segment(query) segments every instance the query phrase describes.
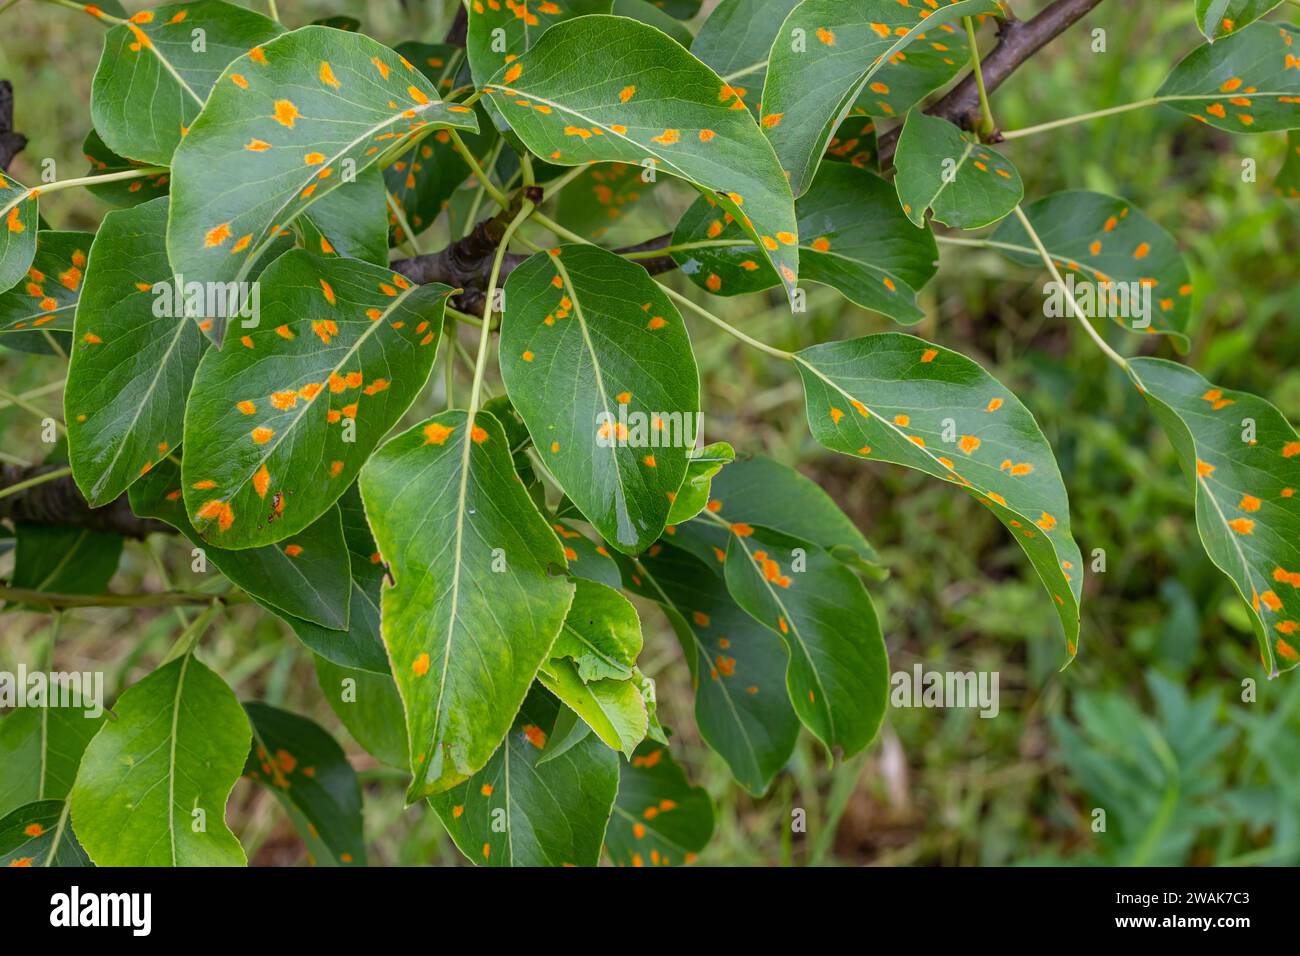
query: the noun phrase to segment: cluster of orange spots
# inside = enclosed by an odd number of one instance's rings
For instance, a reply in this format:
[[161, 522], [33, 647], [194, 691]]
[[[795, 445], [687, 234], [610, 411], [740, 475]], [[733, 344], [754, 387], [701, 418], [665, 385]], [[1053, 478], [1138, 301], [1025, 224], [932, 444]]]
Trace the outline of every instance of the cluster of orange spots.
[[21, 208], [16, 205], [10, 209], [6, 217], [6, 224], [9, 231], [13, 233], [21, 233], [25, 231], [25, 225], [21, 220]]
[[242, 89], [247, 89], [249, 84], [245, 77], [241, 74], [237, 73], [232, 73], [230, 76], [231, 81], [238, 87]]
[[959, 440], [958, 445], [961, 451], [968, 455], [972, 453], [979, 448], [981, 444], [981, 440], [977, 437], [969, 435], [962, 435]]
[[1253, 520], [1245, 518], [1237, 518], [1228, 522], [1228, 526], [1236, 533], [1242, 535], [1252, 535], [1255, 524]]
[[1201, 397], [1202, 400], [1211, 404], [1212, 410], [1216, 411], [1235, 403], [1235, 400], [1227, 399], [1223, 398], [1223, 393], [1221, 389], [1215, 388], [1206, 391]]
[[265, 426], [258, 426], [253, 429], [250, 434], [254, 443], [260, 445], [269, 442], [274, 435], [273, 429]]
[[283, 391], [278, 391], [271, 394], [270, 399], [273, 406], [279, 410], [287, 410], [295, 407], [299, 396], [297, 391], [291, 389]]
[[256, 411], [256, 407], [255, 403], [249, 400], [245, 400], [238, 402], [236, 406], [239, 411], [245, 415], [253, 415]]
[[910, 416], [903, 414], [897, 414], [893, 420], [895, 425], [902, 427], [907, 427], [910, 423]]
[[1033, 465], [1029, 463], [1014, 463], [1009, 459], [1004, 459], [999, 466], [999, 470], [1003, 471], [1007, 471], [1014, 477], [1018, 477], [1026, 475], [1033, 471]]
[[1041, 513], [1040, 518], [1034, 523], [1044, 531], [1051, 531], [1057, 526], [1057, 519], [1045, 511]]
[[884, 277], [882, 281], [885, 287], [891, 292], [896, 292], [896, 285], [890, 277]]
[[423, 676], [428, 672], [430, 665], [430, 660], [428, 652], [423, 652], [412, 662], [412, 671], [417, 678]]
[[1285, 444], [1282, 450], [1282, 456], [1285, 458], [1290, 458], [1300, 454], [1300, 441], [1293, 441]]
[[197, 512], [198, 517], [207, 520], [216, 520], [219, 530], [225, 531], [232, 525], [234, 518], [234, 513], [230, 503], [217, 499], [212, 499], [202, 505]]
[[753, 529], [751, 525], [743, 522], [736, 522], [728, 525], [729, 530], [738, 537], [748, 537], [753, 535]]
[[783, 588], [789, 588], [791, 581], [788, 575], [782, 575], [779, 563], [768, 557], [765, 551], [758, 550], [753, 553], [753, 560], [761, 567], [764, 578], [767, 582], [775, 584]]
[[664, 145], [671, 145], [680, 141], [680, 130], [673, 128], [667, 128], [658, 136], [651, 137], [652, 141]]
[[1244, 494], [1238, 506], [1242, 510], [1250, 512], [1255, 512], [1259, 510], [1261, 506], [1261, 502], [1259, 498], [1248, 494]]
[[253, 349], [254, 345], [252, 338], [248, 334], [240, 337], [241, 344], [246, 348]]
[[296, 544], [287, 544], [284, 549], [285, 554], [290, 557], [296, 557], [300, 555], [303, 550], [301, 546]]
[[[1285, 640], [1277, 639], [1276, 646], [1279, 655], [1290, 661], [1295, 661], [1300, 659], [1300, 654], [1290, 645]], [[1294, 624], [1297, 622], [1291, 621], [1286, 623]]]
[[332, 337], [338, 335], [338, 327], [335, 321], [326, 319], [328, 320], [313, 320], [311, 323], [311, 329], [322, 341], [326, 345], [330, 344]]

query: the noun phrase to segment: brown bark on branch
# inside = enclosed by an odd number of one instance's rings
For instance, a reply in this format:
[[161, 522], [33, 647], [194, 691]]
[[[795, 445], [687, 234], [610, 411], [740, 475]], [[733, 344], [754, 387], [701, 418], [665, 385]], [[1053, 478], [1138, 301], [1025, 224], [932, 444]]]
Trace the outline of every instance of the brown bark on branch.
[[[13, 522], [78, 527], [141, 539], [154, 532], [174, 533], [174, 528], [160, 521], [137, 517], [130, 509], [126, 494], [104, 507], [91, 509], [70, 475], [36, 485], [0, 499], [0, 520], [6, 519]], [[3, 464], [0, 468], [0, 489], [60, 469], [60, 465], [15, 466]]]
[[0, 168], [7, 170], [13, 159], [27, 144], [27, 138], [13, 130], [13, 111], [14, 105], [12, 84], [7, 80], [0, 80]]

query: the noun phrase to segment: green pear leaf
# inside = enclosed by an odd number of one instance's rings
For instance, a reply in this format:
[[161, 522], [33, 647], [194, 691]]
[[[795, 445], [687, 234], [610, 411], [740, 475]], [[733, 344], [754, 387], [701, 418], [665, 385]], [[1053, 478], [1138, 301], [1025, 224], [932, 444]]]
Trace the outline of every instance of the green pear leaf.
[[804, 383], [808, 420], [815, 439], [832, 450], [860, 458], [889, 461], [919, 470], [961, 487], [988, 507], [1009, 530], [1026, 553], [1054, 601], [1071, 659], [1077, 653], [1082, 577], [1081, 553], [1071, 534], [1068, 496], [1053, 451], [1029, 411], [1013, 394], [975, 362], [960, 354], [902, 333], [885, 333], [852, 340], [816, 345], [796, 353], [795, 361]]
[[606, 541], [629, 553], [641, 551], [660, 535], [687, 468], [688, 450], [694, 445], [699, 409], [698, 373], [684, 321], [660, 286], [639, 266], [599, 247], [574, 244], [534, 255], [513, 271], [506, 282], [500, 345], [502, 376], [513, 404], [526, 423], [543, 464]]
[[245, 853], [225, 822], [226, 801], [243, 768], [250, 741], [249, 722], [229, 686], [189, 652], [163, 666], [121, 694], [113, 709], [115, 719], [106, 722], [84, 752], [70, 798], [72, 824], [89, 857], [99, 866], [245, 866]]
[[407, 796], [412, 800], [448, 790], [481, 770], [496, 750], [561, 628], [575, 587], [557, 571], [564, 567], [563, 549], [516, 477], [503, 429], [491, 415], [480, 412], [471, 424], [464, 411], [448, 410], [395, 437], [372, 456], [362, 471], [360, 488], [376, 541], [395, 583], [383, 590], [382, 632], [406, 714], [413, 782]]

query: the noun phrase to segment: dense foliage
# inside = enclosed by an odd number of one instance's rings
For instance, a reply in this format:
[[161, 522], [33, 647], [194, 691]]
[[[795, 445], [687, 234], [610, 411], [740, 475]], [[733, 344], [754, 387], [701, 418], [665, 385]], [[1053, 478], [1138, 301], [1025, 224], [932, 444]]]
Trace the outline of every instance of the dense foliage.
[[[67, 361], [63, 432], [47, 462], [0, 492], [17, 500], [70, 480], [87, 506], [78, 516], [14, 511], [14, 571], [2, 594], [12, 609], [107, 604], [125, 536], [169, 528], [190, 540], [195, 569], [221, 572], [196, 591], [160, 591], [185, 624], [161, 666], [120, 694], [107, 721], [56, 708], [22, 709], [0, 723], [0, 862], [217, 865], [245, 862], [225, 806], [241, 774], [274, 791], [318, 862], [365, 863], [359, 780], [340, 747], [317, 723], [266, 702], [242, 702], [201, 656], [204, 633], [232, 605], [255, 601], [314, 652], [322, 693], [354, 738], [407, 782], [406, 802], [427, 801], [466, 858], [492, 865], [647, 864], [690, 863], [715, 830], [712, 802], [674, 759], [675, 732], [662, 721], [641, 616], [656, 605], [678, 637], [693, 680], [695, 730], [749, 794], [766, 794], [807, 731], [825, 755], [848, 760], [875, 741], [890, 699], [889, 623], [872, 603], [887, 564], [825, 489], [728, 434], [698, 435], [707, 394], [685, 317], [722, 327], [801, 386], [810, 436], [829, 452], [932, 476], [987, 508], [1024, 553], [1054, 617], [1063, 666], [1080, 654], [1085, 577], [1105, 570], [1105, 554], [1076, 538], [1063, 470], [1029, 403], [958, 348], [894, 330], [778, 348], [709, 308], [731, 296], [785, 300], [789, 324], [806, 322], [811, 282], [904, 327], [922, 322], [942, 243], [983, 247], [1053, 280], [1046, 294], [1133, 387], [1176, 452], [1204, 551], [1237, 590], [1267, 678], [1300, 664], [1300, 435], [1266, 399], [1207, 379], [1187, 362], [1133, 353], [1158, 336], [1179, 356], [1194, 355], [1196, 285], [1179, 240], [1125, 198], [1077, 188], [1029, 198], [1006, 142], [1063, 125], [997, 131], [979, 70], [977, 112], [945, 117], [938, 93], [979, 61], [978, 40], [1009, 13], [997, 0], [722, 0], [691, 36], [698, 5], [471, 0], [461, 42], [380, 44], [346, 20], [294, 28], [220, 0], [126, 11], [111, 3], [85, 8], [107, 28], [90, 100], [89, 177], [28, 185], [4, 175], [0, 211], [0, 345]], [[1265, 17], [1277, 3], [1197, 4], [1196, 19], [1209, 42], [1188, 51], [1149, 100], [1230, 134], [1300, 129], [1300, 29]], [[673, 180], [697, 195], [661, 237], [615, 247], [607, 231]], [[46, 229], [39, 196], [82, 185], [117, 207], [91, 233]], [[1097, 704], [1059, 734], [1087, 777], [1086, 736], [1133, 724], [1120, 700]], [[1166, 720], [1201, 706], [1152, 677]], [[411, 421], [431, 381], [441, 387], [442, 412]], [[1112, 317], [1099, 307], [1107, 291], [1123, 289], [1133, 308]], [[115, 508], [123, 528], [90, 523], [93, 508]], [[1225, 738], [1207, 731], [1187, 742], [1213, 754]], [[456, 362], [468, 369], [468, 393], [456, 394]], [[448, 248], [423, 251], [436, 223]], [[667, 279], [676, 269], [710, 299]], [[977, 239], [947, 231], [995, 228]]]

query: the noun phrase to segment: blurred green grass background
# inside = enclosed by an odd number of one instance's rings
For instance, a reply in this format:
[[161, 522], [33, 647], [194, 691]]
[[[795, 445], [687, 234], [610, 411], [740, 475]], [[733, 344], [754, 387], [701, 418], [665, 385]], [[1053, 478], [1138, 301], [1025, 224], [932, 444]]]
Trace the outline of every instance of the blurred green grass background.
[[[1010, 386], [1035, 414], [1058, 456], [1072, 499], [1074, 532], [1085, 553], [1105, 548], [1107, 572], [1086, 578], [1081, 655], [1068, 669], [1056, 617], [1024, 557], [984, 507], [921, 474], [831, 456], [809, 438], [796, 376], [704, 325], [692, 326], [706, 398], [705, 437], [793, 464], [828, 490], [879, 550], [892, 575], [870, 588], [885, 625], [893, 669], [997, 670], [1001, 680], [1001, 713], [991, 721], [967, 711], [890, 709], [880, 739], [865, 755], [829, 768], [807, 734], [766, 797], [745, 796], [695, 734], [689, 673], [663, 617], [642, 606], [647, 642], [644, 670], [658, 680], [661, 715], [678, 733], [673, 748], [717, 803], [717, 828], [702, 863], [731, 865], [833, 864], [964, 865], [1026, 862], [1300, 864], [1300, 676], [1265, 680], [1245, 608], [1199, 546], [1189, 491], [1169, 445], [1133, 388], [1066, 320], [1043, 317], [1040, 274], [978, 249], [943, 247], [940, 273], [921, 295], [928, 317], [914, 332], [972, 356]], [[1270, 182], [1284, 155], [1282, 134], [1231, 137], [1163, 109], [1146, 109], [1005, 144], [1031, 199], [1067, 187], [1124, 195], [1177, 237], [1189, 258], [1196, 290], [1190, 362], [1215, 383], [1260, 393], [1300, 423], [1299, 204], [1275, 196]], [[992, 97], [998, 124], [1009, 129], [1144, 98], [1200, 39], [1193, 23], [1192, 1], [1134, 4], [1110, 0], [1029, 63]], [[403, 782], [353, 743], [321, 698], [308, 653], [277, 620], [250, 608], [234, 608], [204, 637], [200, 652], [245, 699], [262, 699], [314, 717], [343, 740], [364, 780], [372, 864], [462, 863], [431, 811], [402, 807]], [[26, 0], [0, 16], [0, 74], [16, 86], [15, 126], [31, 141], [9, 172], [36, 183], [42, 161], [53, 158], [60, 178], [82, 175], [91, 79], [101, 46], [101, 25], [76, 12]], [[59, 669], [103, 668], [117, 689], [145, 675], [164, 654], [178, 626], [171, 612], [104, 610], [70, 612], [55, 652]], [[715, 311], [759, 338], [790, 349], [893, 327], [818, 289], [803, 316], [760, 296], [710, 302]], [[291, 27], [334, 13], [357, 16], [366, 32], [387, 43], [442, 37], [450, 4], [280, 0], [280, 16]], [[231, 805], [230, 822], [256, 864], [305, 863], [304, 847], [270, 795], [241, 780]], [[121, 592], [163, 588], [159, 566], [176, 586], [194, 585], [187, 542], [157, 537], [144, 544], [129, 543], [112, 587]], [[33, 664], [43, 655], [49, 619], [12, 612], [0, 619], [0, 661]], [[17, 394], [63, 378], [62, 361], [0, 349], [0, 382]], [[42, 212], [54, 229], [92, 229], [108, 207], [71, 189], [42, 200]], [[621, 229], [632, 241], [664, 231], [690, 195], [666, 183]], [[33, 416], [0, 406], [4, 451], [32, 461], [45, 454]], [[1176, 357], [1165, 342], [1107, 331], [1124, 350]], [[437, 385], [406, 423], [441, 407]], [[808, 833], [790, 833], [794, 808], [807, 810]], [[35, 402], [53, 412], [62, 405], [56, 389]], [[1257, 162], [1258, 182], [1242, 181], [1244, 159]], [[1254, 703], [1240, 699], [1247, 677], [1259, 683]], [[1046, 3], [1013, 0], [1022, 19]], [[1106, 53], [1092, 52], [1095, 28], [1106, 30]], [[1098, 806], [1109, 814], [1105, 833], [1091, 829]], [[1296, 8], [1284, 5], [1274, 16], [1297, 19]]]

